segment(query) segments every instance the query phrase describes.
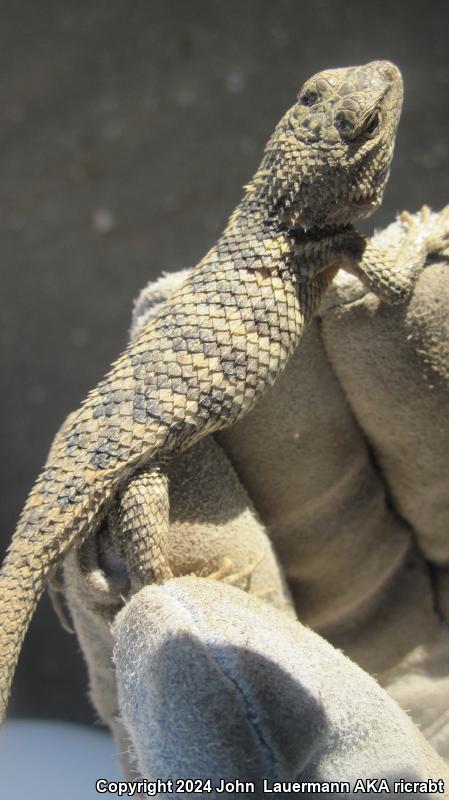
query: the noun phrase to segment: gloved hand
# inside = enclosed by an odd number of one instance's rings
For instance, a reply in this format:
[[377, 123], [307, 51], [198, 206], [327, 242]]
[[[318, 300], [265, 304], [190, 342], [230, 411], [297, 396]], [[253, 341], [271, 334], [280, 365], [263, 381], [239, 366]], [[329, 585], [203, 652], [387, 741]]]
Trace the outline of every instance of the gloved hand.
[[[164, 781], [172, 779], [176, 797], [182, 795], [177, 779], [189, 777], [200, 782], [210, 779], [212, 790], [226, 780], [253, 781], [255, 797], [263, 797], [263, 777], [271, 788], [277, 781], [348, 781], [346, 796], [361, 782], [374, 777], [387, 780], [392, 796], [406, 795], [398, 788], [395, 793], [395, 781], [446, 781], [449, 790], [449, 771], [410, 720], [373, 679], [322, 638], [267, 603], [216, 581], [179, 577], [162, 586], [145, 587], [119, 613], [114, 624], [116, 669], [119, 704], [125, 727], [129, 732], [141, 774]], [[209, 796], [219, 798], [219, 792], [214, 791]], [[197, 783], [196, 797], [202, 796]], [[281, 795], [288, 798], [288, 788]]]
[[[230, 624], [220, 636], [220, 648], [242, 646], [231, 637], [236, 625], [249, 640], [248, 663], [269, 651], [257, 651], [255, 633], [269, 618], [276, 631], [276, 647], [270, 650], [261, 686], [257, 670], [247, 681], [252, 700], [247, 707], [248, 726], [265, 713], [261, 748], [272, 726], [274, 770], [280, 776], [326, 775], [343, 781], [352, 763], [368, 774], [375, 763], [396, 764], [406, 775], [413, 763], [419, 775], [445, 777], [443, 764], [384, 692], [323, 641], [290, 620], [293, 606], [301, 622], [311, 626], [376, 678], [413, 719], [436, 750], [449, 760], [448, 668], [449, 658], [449, 580], [446, 565], [449, 557], [449, 405], [449, 274], [446, 258], [429, 259], [408, 305], [390, 307], [381, 303], [355, 280], [341, 273], [284, 374], [248, 416], [230, 430], [203, 441], [171, 465], [171, 565], [176, 575], [215, 575], [263, 598], [255, 602], [234, 589], [195, 580], [170, 582], [166, 587], [143, 590], [123, 609], [112, 633], [109, 625], [120, 606], [126, 580], [122, 564], [104, 534], [67, 560], [67, 595], [88, 664], [93, 699], [102, 718], [114, 728], [122, 752], [129, 741], [137, 756], [136, 774], [162, 778], [169, 712], [160, 718], [162, 729], [144, 735], [151, 716], [139, 718], [129, 711], [135, 698], [128, 674], [133, 662], [139, 687], [139, 708], [152, 709], [158, 682], [151, 664], [172, 641], [185, 641], [185, 655], [179, 647], [172, 675], [179, 679], [183, 658], [191, 659], [191, 615], [198, 649], [210, 647], [211, 631], [222, 626], [220, 603]], [[293, 673], [289, 705], [297, 689], [297, 709], [311, 690], [316, 719], [303, 737], [297, 726], [298, 715], [289, 718], [287, 736], [278, 740], [276, 714], [264, 711], [260, 696], [285, 668], [282, 652], [294, 636], [298, 668]], [[182, 276], [170, 275], [144, 290], [134, 310], [133, 334]], [[191, 684], [179, 723], [187, 738], [198, 735], [187, 710], [204, 707], [203, 680]], [[224, 703], [222, 725], [208, 723], [209, 738], [234, 753], [232, 726], [234, 711]], [[417, 237], [435, 237], [447, 219], [446, 215], [416, 215]], [[403, 224], [399, 220], [380, 235], [393, 249], [400, 246]], [[320, 732], [321, 719], [339, 719], [345, 708], [345, 721], [328, 740]], [[303, 680], [302, 666], [310, 656], [317, 682], [312, 690]], [[247, 750], [240, 763], [230, 756], [228, 778], [245, 774]], [[163, 696], [176, 716], [182, 686]], [[345, 762], [338, 754], [351, 731], [362, 731], [352, 739]], [[132, 613], [140, 626], [139, 636], [127, 638]], [[111, 656], [116, 636], [119, 699]], [[312, 762], [308, 747], [312, 740], [325, 759]], [[176, 764], [187, 763], [193, 752], [182, 745]], [[210, 630], [197, 622], [211, 607]], [[313, 694], [321, 679], [326, 689], [320, 707], [320, 694]], [[268, 603], [282, 609], [273, 619]], [[121, 642], [132, 642], [125, 658]], [[173, 597], [177, 612], [167, 618]], [[214, 774], [218, 776], [222, 762], [217, 761]], [[295, 756], [288, 757], [290, 738]], [[298, 655], [307, 638], [307, 652]], [[125, 757], [128, 774], [134, 769]]]

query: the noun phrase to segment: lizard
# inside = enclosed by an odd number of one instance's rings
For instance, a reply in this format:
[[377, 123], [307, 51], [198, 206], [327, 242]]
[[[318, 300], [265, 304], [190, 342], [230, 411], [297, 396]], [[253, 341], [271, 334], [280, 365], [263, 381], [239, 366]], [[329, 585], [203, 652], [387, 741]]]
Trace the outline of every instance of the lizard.
[[217, 242], [131, 342], [59, 432], [20, 516], [0, 574], [0, 718], [5, 715], [13, 675], [26, 629], [48, 579], [71, 547], [78, 546], [95, 534], [108, 517], [126, 539], [129, 567], [137, 585], [150, 581], [163, 582], [172, 576], [166, 553], [169, 518], [167, 462], [204, 436], [231, 425], [249, 411], [284, 368], [333, 277], [340, 267], [354, 272], [388, 302], [404, 302], [412, 290], [414, 278], [429, 252], [425, 242], [417, 242], [412, 229], [399, 258], [378, 249], [352, 226], [355, 220], [371, 215], [380, 205], [388, 178], [403, 98], [402, 78], [399, 69], [388, 61], [375, 61], [362, 66], [325, 70], [309, 78], [269, 139], [260, 164]]

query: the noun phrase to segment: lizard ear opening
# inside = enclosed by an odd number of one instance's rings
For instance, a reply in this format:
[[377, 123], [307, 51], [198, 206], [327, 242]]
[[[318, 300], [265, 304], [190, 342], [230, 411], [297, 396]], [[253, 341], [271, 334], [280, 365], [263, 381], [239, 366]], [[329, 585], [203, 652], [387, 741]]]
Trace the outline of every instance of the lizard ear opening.
[[380, 109], [375, 109], [373, 113], [367, 119], [362, 132], [366, 136], [370, 138], [374, 136], [379, 128], [382, 120], [382, 117]]
[[341, 109], [337, 112], [335, 120], [335, 125], [343, 138], [354, 141], [362, 137], [369, 138], [373, 138], [380, 127], [382, 120], [381, 110], [377, 107], [365, 115], [362, 119], [358, 120], [355, 113], [351, 110], [345, 109]]

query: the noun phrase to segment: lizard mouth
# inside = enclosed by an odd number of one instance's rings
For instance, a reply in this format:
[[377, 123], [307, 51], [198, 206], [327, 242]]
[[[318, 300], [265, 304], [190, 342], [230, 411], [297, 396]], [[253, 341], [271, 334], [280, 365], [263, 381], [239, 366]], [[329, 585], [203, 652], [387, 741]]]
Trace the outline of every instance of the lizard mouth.
[[366, 193], [361, 191], [351, 193], [350, 198], [351, 203], [358, 206], [365, 206], [376, 205], [378, 199], [376, 193]]

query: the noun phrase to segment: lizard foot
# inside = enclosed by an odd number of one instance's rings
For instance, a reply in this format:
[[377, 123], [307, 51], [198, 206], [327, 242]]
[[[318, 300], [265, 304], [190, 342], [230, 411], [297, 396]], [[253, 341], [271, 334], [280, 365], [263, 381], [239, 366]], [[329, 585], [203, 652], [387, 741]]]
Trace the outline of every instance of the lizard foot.
[[406, 237], [425, 251], [425, 255], [435, 255], [443, 252], [449, 248], [449, 203], [437, 214], [432, 214], [430, 207], [425, 204], [415, 216], [407, 211], [403, 211], [400, 215], [400, 220], [406, 232]]
[[250, 562], [247, 566], [240, 570], [233, 572], [233, 563], [229, 557], [224, 558], [222, 563], [219, 568], [215, 571], [206, 575], [197, 575], [193, 572], [192, 575], [198, 577], [203, 577], [207, 579], [221, 581], [230, 585], [235, 585], [245, 581], [247, 589], [248, 585], [248, 580], [251, 576], [255, 568], [260, 564], [264, 557], [263, 555], [259, 555]]

